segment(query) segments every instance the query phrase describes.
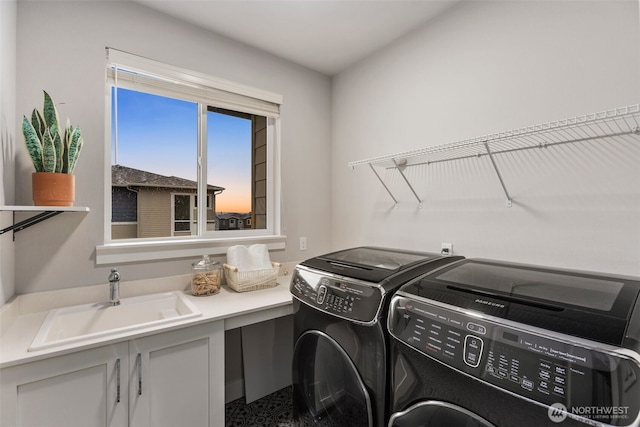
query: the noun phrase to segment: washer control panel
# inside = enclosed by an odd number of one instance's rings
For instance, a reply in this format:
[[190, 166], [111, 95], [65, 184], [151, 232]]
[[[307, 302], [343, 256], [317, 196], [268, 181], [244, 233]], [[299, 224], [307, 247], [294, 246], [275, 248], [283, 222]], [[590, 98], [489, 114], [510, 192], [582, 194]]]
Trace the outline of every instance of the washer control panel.
[[[632, 425], [640, 415], [640, 362], [634, 358], [572, 344], [568, 342], [532, 333], [522, 324], [522, 328], [504, 325], [481, 316], [446, 308], [442, 303], [434, 304], [396, 294], [391, 303], [388, 325], [393, 337], [425, 355], [477, 379], [546, 405], [561, 403], [580, 417], [593, 420], [596, 414], [600, 423], [615, 425]], [[585, 415], [584, 411], [599, 412]]]
[[382, 304], [383, 294], [380, 288], [372, 284], [329, 274], [305, 268], [296, 268], [292, 277], [290, 288], [292, 295], [299, 300], [319, 310], [339, 317], [366, 324], [376, 322]]

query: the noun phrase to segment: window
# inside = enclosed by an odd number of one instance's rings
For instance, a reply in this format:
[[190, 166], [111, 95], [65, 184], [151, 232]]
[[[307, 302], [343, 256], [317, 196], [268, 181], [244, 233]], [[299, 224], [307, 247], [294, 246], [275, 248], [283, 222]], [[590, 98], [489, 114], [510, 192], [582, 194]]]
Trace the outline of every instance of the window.
[[194, 199], [193, 195], [175, 194], [174, 193], [172, 202], [174, 215], [173, 222], [173, 235], [190, 235], [194, 233], [195, 218], [193, 218], [194, 204]]
[[[194, 194], [172, 194], [171, 209], [173, 211], [172, 226], [172, 236], [189, 236], [197, 234], [197, 196]], [[215, 196], [208, 195], [207, 200], [207, 231], [215, 230], [216, 217], [213, 213], [213, 199]]]
[[[107, 83], [108, 126], [111, 144], [108, 171], [110, 187], [105, 198], [109, 223], [105, 225], [105, 246], [97, 248], [98, 262], [121, 242], [129, 247], [150, 242], [165, 241], [169, 245], [178, 238], [183, 247], [186, 239], [215, 241], [222, 247], [229, 238], [257, 239], [278, 237], [280, 233], [279, 207], [278, 133], [280, 96], [107, 48]], [[205, 198], [207, 204], [200, 207], [197, 200]]]

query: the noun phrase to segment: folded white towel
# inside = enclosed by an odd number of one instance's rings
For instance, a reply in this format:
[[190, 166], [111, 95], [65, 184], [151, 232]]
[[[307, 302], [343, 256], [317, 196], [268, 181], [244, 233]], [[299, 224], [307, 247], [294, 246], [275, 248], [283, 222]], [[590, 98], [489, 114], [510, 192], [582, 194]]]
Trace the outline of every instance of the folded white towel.
[[254, 244], [249, 247], [248, 250], [251, 263], [251, 270], [261, 270], [268, 269], [272, 268], [272, 266], [268, 250], [266, 245], [262, 244]]
[[252, 269], [251, 262], [251, 256], [249, 255], [249, 251], [247, 247], [243, 245], [236, 245], [228, 248], [227, 253], [227, 264], [231, 265], [235, 267], [240, 271], [248, 271]]

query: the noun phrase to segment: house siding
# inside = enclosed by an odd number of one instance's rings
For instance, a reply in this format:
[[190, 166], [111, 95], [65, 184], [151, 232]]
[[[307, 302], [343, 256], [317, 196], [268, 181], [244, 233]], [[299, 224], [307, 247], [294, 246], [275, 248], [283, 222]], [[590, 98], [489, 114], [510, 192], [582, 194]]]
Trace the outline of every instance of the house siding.
[[171, 236], [171, 193], [164, 191], [151, 190], [141, 189], [138, 195], [138, 238], [159, 237]]
[[137, 223], [115, 223], [117, 224], [112, 224], [111, 229], [111, 239], [129, 239], [137, 237], [137, 230], [138, 226]]

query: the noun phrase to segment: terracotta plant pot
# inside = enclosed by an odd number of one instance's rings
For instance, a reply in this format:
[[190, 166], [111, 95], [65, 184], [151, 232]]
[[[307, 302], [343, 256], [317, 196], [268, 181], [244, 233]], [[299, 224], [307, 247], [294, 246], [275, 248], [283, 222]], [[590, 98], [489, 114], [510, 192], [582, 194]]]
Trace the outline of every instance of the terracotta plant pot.
[[70, 174], [62, 173], [36, 172], [32, 174], [32, 195], [35, 206], [72, 206], [75, 199], [75, 176]]

